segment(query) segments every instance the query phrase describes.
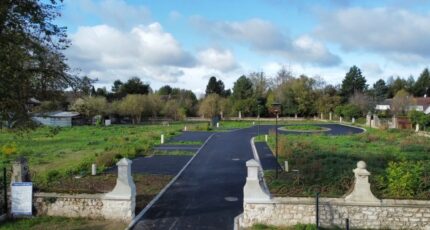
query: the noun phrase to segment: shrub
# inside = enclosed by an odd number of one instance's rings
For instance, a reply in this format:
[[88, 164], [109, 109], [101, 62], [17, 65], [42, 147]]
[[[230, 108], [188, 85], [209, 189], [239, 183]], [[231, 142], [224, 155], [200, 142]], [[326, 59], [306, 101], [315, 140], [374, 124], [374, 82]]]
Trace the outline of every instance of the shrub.
[[411, 198], [415, 195], [418, 190], [420, 186], [421, 177], [423, 176], [424, 169], [424, 165], [422, 161], [417, 162], [409, 161], [402, 161], [400, 162], [389, 162], [386, 172], [388, 194], [394, 197], [406, 197]]
[[98, 155], [95, 161], [97, 166], [104, 167], [108, 167], [113, 166], [118, 158], [121, 158], [121, 154], [117, 153], [119, 152], [108, 151]]

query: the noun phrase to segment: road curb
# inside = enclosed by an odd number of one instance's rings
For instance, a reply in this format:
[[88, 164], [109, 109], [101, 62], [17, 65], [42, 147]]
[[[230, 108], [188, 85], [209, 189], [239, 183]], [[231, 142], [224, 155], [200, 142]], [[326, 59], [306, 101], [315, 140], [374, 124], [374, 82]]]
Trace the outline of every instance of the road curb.
[[210, 135], [200, 148], [197, 151], [194, 155], [185, 165], [173, 179], [161, 190], [141, 212], [134, 218], [133, 219], [127, 227], [126, 230], [128, 230], [132, 228], [142, 217], [161, 197], [166, 191], [166, 190], [172, 186], [181, 175], [183, 172], [193, 160], [200, 152], [201, 150], [207, 143], [216, 133], [215, 133], [211, 135]]

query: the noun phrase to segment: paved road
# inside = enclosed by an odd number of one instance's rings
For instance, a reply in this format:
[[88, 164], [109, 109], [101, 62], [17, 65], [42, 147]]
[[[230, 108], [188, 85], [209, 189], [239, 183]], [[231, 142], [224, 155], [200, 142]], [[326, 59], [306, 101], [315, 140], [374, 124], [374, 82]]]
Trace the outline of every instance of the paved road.
[[[245, 162], [252, 158], [252, 152], [250, 144], [250, 139], [257, 134], [257, 126], [230, 132], [216, 133], [200, 151], [181, 175], [166, 191], [156, 203], [146, 212], [132, 229], [205, 229], [209, 230], [214, 229], [233, 229], [233, 219], [243, 211], [242, 207], [243, 199], [243, 188], [246, 178], [246, 169]], [[334, 135], [338, 135], [352, 133], [357, 133], [362, 131], [350, 127], [335, 125], [326, 124], [322, 125], [331, 129], [327, 134]], [[273, 129], [273, 126], [260, 126], [260, 134], [267, 133], [269, 129]]]

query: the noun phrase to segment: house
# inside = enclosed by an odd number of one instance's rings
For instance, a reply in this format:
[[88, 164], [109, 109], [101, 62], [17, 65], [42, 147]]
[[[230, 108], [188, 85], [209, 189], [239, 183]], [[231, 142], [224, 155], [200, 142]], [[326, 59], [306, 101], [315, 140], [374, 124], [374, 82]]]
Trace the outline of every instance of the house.
[[60, 111], [58, 112], [53, 112], [41, 114], [37, 114], [32, 117], [33, 120], [38, 123], [43, 125], [50, 126], [67, 127], [71, 127], [73, 123], [73, 120], [78, 118], [80, 114], [76, 112]]
[[[430, 114], [430, 97], [425, 97], [418, 97], [414, 98], [414, 104], [408, 106], [408, 110], [414, 110], [423, 112], [426, 114]], [[385, 100], [379, 104], [376, 105], [375, 109], [379, 111], [383, 111], [392, 110], [392, 107], [393, 99], [387, 99]]]

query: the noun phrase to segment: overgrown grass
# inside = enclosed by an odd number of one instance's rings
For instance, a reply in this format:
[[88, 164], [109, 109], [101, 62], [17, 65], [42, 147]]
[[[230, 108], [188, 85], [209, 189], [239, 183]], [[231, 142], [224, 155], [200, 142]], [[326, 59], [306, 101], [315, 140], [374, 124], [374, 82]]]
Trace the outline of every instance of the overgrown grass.
[[0, 230], [39, 230], [44, 230], [48, 229], [53, 230], [76, 230], [81, 229], [104, 230], [111, 230], [124, 229], [127, 225], [121, 222], [115, 222], [107, 220], [93, 220], [81, 218], [52, 217], [34, 217], [27, 219], [22, 219], [10, 220], [4, 223], [0, 224]]
[[188, 130], [203, 130], [208, 128], [207, 123], [175, 123], [168, 125], [115, 125], [107, 127], [85, 126], [66, 128], [55, 128], [43, 127], [25, 132], [16, 132], [5, 130], [0, 130], [0, 152], [4, 152], [0, 156], [0, 167], [2, 167], [5, 161], [20, 156], [24, 156], [28, 159], [33, 181], [42, 185], [66, 176], [71, 176], [79, 174], [84, 175], [88, 173], [93, 162], [97, 163], [99, 172], [108, 167], [114, 165], [117, 160], [123, 157], [133, 158], [146, 152], [151, 149], [155, 145], [160, 143], [160, 135], [164, 133], [166, 141], [173, 136], [179, 134], [186, 124]]
[[[299, 171], [285, 173], [281, 173], [278, 179], [274, 179], [274, 173], [270, 171], [265, 173], [271, 192], [278, 195], [301, 196], [313, 196], [317, 191], [328, 197], [339, 197], [347, 193], [352, 187], [354, 179], [352, 171], [358, 161], [363, 160], [367, 163], [367, 169], [371, 172], [370, 181], [374, 193], [380, 198], [401, 198], [430, 199], [430, 139], [417, 136], [413, 132], [405, 130], [381, 130], [371, 129], [364, 133], [355, 135], [337, 136], [331, 136], [322, 134], [302, 135], [279, 135], [279, 161], [282, 165], [285, 160], [289, 161], [290, 170], [294, 169]], [[275, 141], [274, 134], [269, 136], [269, 145], [274, 151]], [[264, 140], [263, 135], [256, 140]]]

